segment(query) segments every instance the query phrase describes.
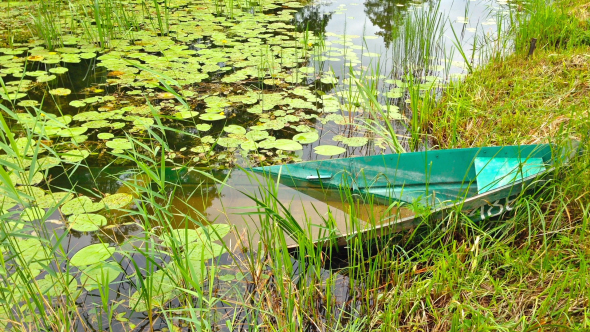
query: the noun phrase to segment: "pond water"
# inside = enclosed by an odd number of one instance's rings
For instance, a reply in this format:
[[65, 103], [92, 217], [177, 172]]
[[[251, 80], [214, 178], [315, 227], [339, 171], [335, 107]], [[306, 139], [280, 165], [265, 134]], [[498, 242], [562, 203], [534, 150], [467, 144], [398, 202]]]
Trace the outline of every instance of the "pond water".
[[[245, 193], [262, 197], [270, 184], [265, 177], [234, 168], [422, 149], [429, 143], [412, 144], [410, 89], [437, 96], [449, 81], [466, 73], [465, 57], [473, 66], [484, 60], [509, 6], [506, 2], [481, 1], [322, 1], [309, 3], [272, 1], [170, 1], [168, 10], [155, 3], [104, 1], [98, 15], [89, 16], [82, 0], [65, 9], [62, 2], [34, 3], [3, 3], [0, 31], [6, 38], [0, 51], [1, 99], [9, 133], [15, 133], [16, 145], [3, 145], [2, 161], [15, 185], [32, 185], [17, 187], [7, 183], [2, 187], [6, 222], [17, 231], [32, 234], [22, 218], [41, 219], [49, 237], [59, 238], [71, 260], [83, 248], [102, 243], [118, 248], [104, 257], [110, 262], [118, 261], [119, 267], [96, 265], [116, 272], [117, 277], [109, 281], [114, 291], [109, 297], [111, 301], [122, 301], [138, 287], [127, 277], [154, 265], [142, 255], [125, 256], [153, 235], [159, 244], [168, 247], [158, 228], [199, 229], [197, 225], [233, 225], [234, 232], [219, 231], [227, 250], [213, 251], [224, 270], [228, 300], [247, 292], [247, 283], [237, 282], [235, 261], [229, 253], [260, 242], [255, 204]], [[316, 238], [330, 215], [339, 233], [348, 233], [351, 206], [342, 199], [342, 191], [295, 188], [273, 183], [276, 200], [287, 206], [294, 219], [314, 226], [312, 232]], [[101, 301], [97, 288], [86, 288], [76, 303], [89, 309], [83, 318], [91, 326], [103, 326], [94, 304]], [[370, 220], [392, 212], [376, 204], [354, 207], [362, 228]], [[159, 158], [166, 159], [166, 185], [161, 190], [145, 172], [160, 168]], [[145, 329], [147, 315], [140, 310], [128, 318]], [[156, 262], [172, 267], [170, 251], [161, 251]], [[157, 223], [160, 206], [140, 206], [159, 203], [167, 209], [166, 224]], [[401, 144], [396, 145], [384, 124], [390, 122]], [[94, 266], [79, 265], [73, 271], [91, 273]], [[174, 169], [201, 169], [178, 176]], [[58, 191], [63, 196], [39, 203]], [[161, 194], [155, 200], [144, 198], [149, 194]], [[109, 202], [107, 194], [124, 202]], [[456, 50], [462, 44], [466, 57]], [[75, 199], [64, 191], [82, 195]], [[48, 278], [39, 268], [38, 278]], [[340, 289], [344, 299], [348, 290]], [[148, 227], [151, 215], [155, 222]]]

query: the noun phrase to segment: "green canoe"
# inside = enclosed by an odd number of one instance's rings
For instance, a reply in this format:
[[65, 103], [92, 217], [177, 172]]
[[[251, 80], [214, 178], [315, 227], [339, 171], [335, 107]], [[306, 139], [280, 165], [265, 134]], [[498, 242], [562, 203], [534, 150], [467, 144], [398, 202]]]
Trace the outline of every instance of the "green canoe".
[[[283, 184], [293, 187], [341, 188], [363, 194], [369, 194], [386, 205], [397, 202], [401, 205], [408, 205], [428, 207], [429, 217], [442, 218], [451, 210], [459, 206], [462, 212], [475, 221], [498, 216], [512, 210], [517, 197], [530, 189], [547, 180], [556, 166], [567, 162], [578, 148], [578, 142], [573, 141], [566, 147], [559, 147], [549, 144], [440, 150], [313, 161], [284, 165], [257, 167], [254, 171], [274, 176]], [[399, 216], [375, 226], [383, 231], [396, 231], [412, 227], [421, 221], [420, 214], [409, 216]], [[337, 240], [344, 245], [349, 234], [344, 234]]]

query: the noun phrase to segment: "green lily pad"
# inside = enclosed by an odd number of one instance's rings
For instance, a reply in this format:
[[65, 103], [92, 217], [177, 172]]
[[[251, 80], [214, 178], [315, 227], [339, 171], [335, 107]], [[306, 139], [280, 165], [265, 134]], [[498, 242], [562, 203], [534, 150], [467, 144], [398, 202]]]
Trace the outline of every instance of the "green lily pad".
[[53, 68], [49, 69], [49, 72], [56, 74], [62, 74], [68, 72], [68, 68], [64, 67], [55, 67], [57, 68]]
[[87, 291], [90, 291], [109, 285], [120, 276], [123, 271], [119, 265], [114, 262], [100, 262], [89, 266], [82, 271], [82, 275], [80, 279], [80, 282]]
[[110, 141], [106, 142], [106, 146], [112, 149], [117, 150], [128, 150], [133, 148], [133, 144], [127, 139], [121, 138], [117, 138]]
[[314, 142], [318, 140], [319, 139], [319, 135], [318, 133], [314, 131], [309, 131], [311, 132], [307, 132], [296, 134], [293, 138], [293, 140], [300, 143], [301, 144], [309, 144]]
[[41, 75], [43, 76], [38, 76], [36, 80], [38, 81], [36, 82], [42, 83], [51, 81], [57, 78], [57, 76], [53, 75]]
[[69, 103], [70, 106], [78, 108], [86, 106], [86, 103], [84, 101], [80, 100], [74, 100]]
[[[41, 279], [36, 281], [40, 291], [41, 291], [41, 294], [53, 297], [64, 296], [62, 295], [72, 294], [74, 298], [76, 298], [78, 285], [77, 279], [73, 276], [69, 275], [65, 275], [65, 277], [53, 276], [51, 274], [47, 274]], [[68, 280], [66, 284], [64, 284], [64, 280]]]
[[24, 221], [31, 221], [41, 219], [45, 216], [45, 210], [41, 208], [35, 207], [31, 207], [33, 208], [28, 208], [24, 209], [21, 213], [21, 219]]
[[244, 136], [250, 140], [254, 141], [258, 141], [263, 140], [269, 137], [269, 133], [267, 131], [261, 130], [254, 130], [249, 132]]
[[187, 119], [192, 118], [200, 114], [198, 113], [200, 112], [192, 111], [182, 111], [175, 113], [174, 116], [180, 119]]
[[74, 198], [74, 194], [66, 192], [61, 192], [51, 193], [51, 192], [41, 198], [37, 199], [36, 202], [37, 206], [41, 208], [52, 208], [60, 204], [64, 204], [68, 202]]
[[70, 262], [72, 265], [77, 267], [91, 265], [105, 261], [112, 256], [115, 251], [115, 248], [102, 243], [98, 243], [85, 247], [80, 250], [71, 258]]
[[207, 131], [211, 129], [212, 125], [208, 124], [198, 124], [197, 126], [196, 124], [196, 129], [200, 131]]
[[71, 94], [71, 90], [66, 88], [59, 88], [50, 90], [49, 89], [49, 93], [53, 95], [61, 96], [65, 96]]
[[89, 156], [90, 152], [87, 150], [70, 150], [61, 154], [62, 159], [65, 161], [72, 163], [77, 163], [83, 160]]
[[119, 193], [117, 194], [109, 195], [103, 198], [101, 201], [105, 206], [108, 209], [119, 209], [127, 206], [132, 203], [134, 197], [130, 194], [124, 193]]
[[[177, 296], [175, 282], [170, 277], [170, 275], [175, 275], [170, 265], [167, 268], [159, 270], [146, 278], [145, 284], [150, 288], [148, 291], [151, 297], [150, 300], [152, 306], [157, 307], [161, 307]], [[134, 311], [138, 312], [147, 311], [148, 309], [144, 294], [142, 297], [142, 291], [137, 291], [129, 298], [129, 305]], [[195, 270], [199, 271], [200, 266], [194, 266]], [[197, 276], [193, 277], [198, 277], [199, 273], [197, 272]]]
[[85, 133], [88, 129], [87, 127], [73, 127], [69, 128], [65, 128], [58, 132], [57, 135], [63, 137], [72, 137], [79, 136]]
[[174, 240], [178, 244], [187, 244], [198, 240], [204, 242], [208, 242], [218, 240], [220, 240], [230, 232], [231, 226], [224, 224], [214, 224], [202, 227], [195, 230], [189, 229], [179, 229], [171, 230], [170, 233], [163, 236], [164, 241], [162, 244], [166, 246], [172, 246]]
[[244, 142], [243, 141], [240, 145], [241, 150], [250, 151], [257, 150], [258, 148], [258, 146], [255, 141], [249, 140]]
[[86, 213], [88, 214], [75, 214], [69, 217], [68, 221], [70, 228], [80, 232], [86, 232], [95, 231], [99, 229], [107, 224], [107, 219], [103, 216], [96, 214]]
[[96, 136], [100, 139], [106, 139], [104, 140], [110, 139], [114, 137], [114, 135], [110, 133], [100, 133]]
[[188, 259], [191, 264], [198, 265], [202, 262], [218, 256], [225, 252], [225, 248], [222, 246], [216, 243], [205, 241], [196, 242], [190, 243], [187, 246]]
[[31, 179], [29, 173], [30, 172], [27, 171], [23, 172], [14, 172], [10, 174], [10, 178], [13, 184], [22, 185], [35, 185], [41, 183], [44, 179], [44, 178], [43, 174], [39, 172], [35, 172]]
[[105, 120], [97, 120], [93, 121], [90, 121], [85, 123], [81, 125], [83, 127], [95, 129], [96, 128], [101, 128], [110, 127], [110, 122], [109, 122]]
[[95, 212], [100, 210], [104, 208], [104, 204], [102, 202], [94, 203], [90, 198], [85, 196], [81, 196], [73, 199], [66, 203], [61, 206], [61, 210], [62, 214], [67, 215], [75, 214], [76, 215]]
[[23, 107], [34, 107], [39, 105], [39, 102], [35, 100], [22, 100], [18, 102], [17, 105]]
[[241, 135], [246, 134], [246, 130], [244, 127], [237, 125], [228, 125], [223, 128], [224, 131], [228, 133], [237, 134]]
[[286, 139], [278, 139], [274, 141], [273, 141], [271, 145], [272, 148], [274, 148], [286, 151], [293, 151], [302, 150], [303, 148], [301, 144], [292, 140]]
[[332, 145], [321, 145], [314, 148], [314, 152], [317, 154], [327, 156], [339, 155], [347, 150], [344, 148]]
[[199, 116], [199, 120], [200, 119], [204, 121], [216, 121], [221, 120], [226, 118], [227, 117], [223, 114], [219, 113], [204, 113]]
[[57, 158], [53, 157], [44, 157], [37, 159], [37, 170], [40, 171], [52, 168], [58, 166], [61, 162], [61, 160]]

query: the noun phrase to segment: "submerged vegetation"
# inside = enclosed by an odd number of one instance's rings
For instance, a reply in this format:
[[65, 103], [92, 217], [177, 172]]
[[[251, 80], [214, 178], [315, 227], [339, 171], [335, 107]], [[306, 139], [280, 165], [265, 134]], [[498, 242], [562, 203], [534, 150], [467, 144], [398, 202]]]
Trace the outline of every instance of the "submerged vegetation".
[[[504, 219], [475, 223], [458, 211], [434, 223], [419, 204], [382, 206], [370, 195], [353, 195], [349, 188], [316, 192], [327, 204], [314, 201], [308, 204], [273, 179], [253, 174], [249, 167], [325, 158], [430, 149], [551, 142], [560, 146], [575, 138], [587, 147], [590, 124], [588, 109], [589, 32], [587, 4], [577, 0], [510, 2], [490, 11], [482, 26], [497, 25], [493, 34], [468, 27], [469, 1], [464, 16], [451, 23], [441, 2], [365, 2], [366, 14], [380, 30], [374, 34], [358, 35], [328, 30], [329, 20], [344, 14], [346, 5], [324, 14], [319, 3], [227, 0], [50, 1], [3, 3], [0, 14], [0, 165], [0, 246], [0, 327], [14, 331], [303, 331], [363, 331], [590, 330], [588, 257], [590, 161], [586, 148], [570, 164], [556, 168], [555, 177], [532, 196], [519, 197], [515, 211]], [[318, 247], [312, 242], [374, 225], [399, 208], [424, 215], [419, 227], [369, 241], [351, 235], [347, 247]], [[383, 38], [387, 50], [373, 49], [370, 41]]]

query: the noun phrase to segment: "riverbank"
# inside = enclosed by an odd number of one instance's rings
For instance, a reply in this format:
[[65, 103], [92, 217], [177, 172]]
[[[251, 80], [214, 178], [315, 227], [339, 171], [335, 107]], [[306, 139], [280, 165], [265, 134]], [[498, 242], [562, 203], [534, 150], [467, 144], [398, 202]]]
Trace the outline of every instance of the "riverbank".
[[[440, 238], [445, 245], [429, 247], [434, 253], [425, 255], [433, 275], [421, 285], [432, 290], [427, 296], [416, 298], [416, 303], [427, 303], [422, 327], [428, 326], [435, 330], [581, 331], [589, 328], [588, 294], [590, 279], [587, 263], [590, 259], [588, 224], [590, 176], [590, 158], [586, 150], [570, 167], [558, 171], [556, 181], [535, 198], [526, 200], [514, 218], [502, 222], [476, 226], [462, 226], [449, 238]], [[440, 148], [545, 143], [562, 144], [570, 139], [581, 140], [584, 147], [588, 144], [590, 87], [590, 55], [588, 23], [589, 5], [582, 1], [558, 1], [547, 5], [542, 12], [532, 13], [525, 29], [516, 31], [517, 49], [513, 54], [493, 59], [486, 65], [477, 69], [462, 81], [451, 84], [436, 107], [430, 129], [430, 140]], [[537, 37], [537, 47], [530, 57], [528, 40]]]

